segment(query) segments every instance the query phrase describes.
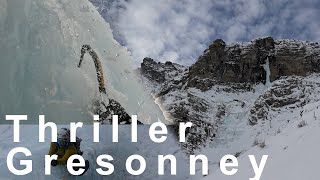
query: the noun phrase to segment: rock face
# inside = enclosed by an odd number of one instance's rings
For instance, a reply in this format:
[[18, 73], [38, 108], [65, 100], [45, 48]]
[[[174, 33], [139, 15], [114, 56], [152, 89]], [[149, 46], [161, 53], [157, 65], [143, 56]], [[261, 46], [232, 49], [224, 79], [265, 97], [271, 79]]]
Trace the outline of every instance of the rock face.
[[[312, 73], [316, 73], [320, 72], [320, 46], [316, 43], [312, 43], [293, 40], [275, 40], [270, 37], [253, 40], [249, 43], [235, 44], [227, 45], [222, 39], [216, 39], [191, 67], [186, 67], [173, 63], [168, 62], [164, 63], [159, 63], [150, 58], [144, 58], [140, 71], [143, 78], [148, 80], [152, 87], [155, 99], [162, 107], [168, 118], [175, 122], [192, 122], [193, 126], [187, 131], [187, 143], [181, 144], [187, 153], [192, 153], [201, 146], [205, 146], [207, 142], [215, 140], [220, 127], [226, 119], [231, 119], [235, 120], [241, 118], [252, 125], [258, 124], [260, 122], [265, 122], [273, 111], [275, 112], [283, 108], [301, 108], [319, 89], [317, 83], [306, 82], [297, 78], [287, 76], [307, 76]], [[306, 88], [309, 89], [308, 96], [304, 95], [305, 91], [301, 90]], [[271, 82], [270, 88], [266, 83], [269, 78]], [[261, 90], [261, 85], [271, 90]]]
[[141, 70], [140, 68], [141, 74], [142, 74], [147, 78], [153, 82], [160, 84], [167, 82], [167, 81], [172, 79], [175, 77], [180, 76], [183, 71], [184, 71], [185, 67], [175, 63], [169, 62], [169, 61], [163, 64], [164, 63], [159, 63], [150, 58], [144, 58], [143, 61], [143, 63], [141, 63]]
[[276, 41], [275, 52], [275, 57], [273, 61], [272, 60], [270, 65], [271, 73], [271, 79], [273, 80], [278, 79], [282, 76], [296, 75], [301, 76], [305, 76], [313, 72], [320, 73], [320, 47], [318, 43], [313, 43], [297, 41], [288, 41], [282, 40], [284, 41]]
[[[95, 114], [99, 115], [100, 119], [100, 122], [103, 124], [108, 123], [112, 124], [112, 116], [114, 115], [118, 115], [118, 124], [131, 124], [131, 118], [127, 113], [120, 103], [113, 99], [109, 99], [108, 105], [103, 102], [99, 101], [94, 102], [92, 112]], [[138, 123], [138, 124], [142, 124], [139, 120]]]
[[[255, 125], [261, 120], [263, 121], [272, 119], [268, 116], [270, 111], [275, 112], [284, 111], [282, 107], [286, 107], [285, 110], [295, 109], [300, 107], [301, 108], [307, 104], [313, 101], [320, 101], [319, 97], [314, 94], [320, 94], [320, 83], [309, 81], [301, 77], [289, 77], [287, 78], [282, 78], [274, 83], [272, 87], [262, 95], [258, 97], [253, 106], [250, 110], [248, 120], [251, 125]], [[302, 114], [299, 115], [302, 116]]]
[[272, 37], [266, 37], [268, 38], [257, 39], [247, 44], [238, 44], [226, 45], [224, 41], [220, 39], [214, 41], [212, 45], [210, 45], [209, 49], [205, 50], [203, 55], [199, 57], [198, 61], [193, 65], [190, 68], [188, 79], [188, 85], [191, 87], [196, 87], [204, 91], [210, 89], [214, 83], [224, 83], [228, 82], [235, 83], [265, 83], [266, 73], [263, 66], [269, 58], [271, 75], [271, 81], [278, 79], [282, 76], [299, 75], [304, 76], [312, 72], [320, 72], [320, 57], [319, 55], [320, 49], [318, 44], [298, 41], [286, 40], [275, 41]]

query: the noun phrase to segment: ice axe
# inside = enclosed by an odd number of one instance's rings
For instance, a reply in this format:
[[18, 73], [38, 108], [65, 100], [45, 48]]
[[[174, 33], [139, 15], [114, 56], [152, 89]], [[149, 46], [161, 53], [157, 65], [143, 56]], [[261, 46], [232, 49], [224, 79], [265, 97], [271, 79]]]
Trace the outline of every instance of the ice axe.
[[106, 94], [106, 92], [104, 78], [102, 67], [101, 63], [97, 54], [91, 47], [90, 45], [84, 44], [81, 49], [81, 53], [80, 60], [78, 66], [80, 69], [84, 56], [84, 54], [88, 52], [92, 58], [94, 62], [97, 76], [97, 78], [99, 85], [99, 92], [105, 94]]

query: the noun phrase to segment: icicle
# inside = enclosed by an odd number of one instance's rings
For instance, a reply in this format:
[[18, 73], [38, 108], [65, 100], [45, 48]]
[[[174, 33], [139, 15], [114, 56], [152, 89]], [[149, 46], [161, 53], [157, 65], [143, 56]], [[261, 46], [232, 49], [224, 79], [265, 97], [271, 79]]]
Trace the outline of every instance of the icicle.
[[269, 59], [267, 56], [266, 62], [263, 66], [264, 69], [266, 73], [266, 81], [265, 85], [268, 86], [270, 86], [271, 83], [270, 78], [271, 73], [270, 68]]

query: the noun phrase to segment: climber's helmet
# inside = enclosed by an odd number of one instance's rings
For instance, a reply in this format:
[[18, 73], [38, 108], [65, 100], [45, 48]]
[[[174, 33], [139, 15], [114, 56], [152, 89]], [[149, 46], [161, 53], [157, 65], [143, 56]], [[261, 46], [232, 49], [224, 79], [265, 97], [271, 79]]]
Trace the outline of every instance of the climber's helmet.
[[57, 143], [61, 146], [63, 147], [64, 146], [70, 141], [70, 130], [66, 128], [61, 128], [59, 132], [58, 131], [57, 139], [58, 139]]

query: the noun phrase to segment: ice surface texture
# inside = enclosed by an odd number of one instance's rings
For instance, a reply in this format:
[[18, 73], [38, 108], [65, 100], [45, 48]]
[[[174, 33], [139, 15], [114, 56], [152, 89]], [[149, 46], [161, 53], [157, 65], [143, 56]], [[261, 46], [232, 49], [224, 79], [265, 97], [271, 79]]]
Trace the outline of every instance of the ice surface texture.
[[[111, 29], [91, 4], [85, 0], [71, 0], [67, 1], [51, 0], [44, 1], [40, 0], [0, 0], [0, 81], [1, 85], [0, 92], [0, 112], [2, 118], [6, 114], [29, 114], [28, 122], [35, 123], [39, 114], [45, 114], [47, 119], [59, 123], [64, 123], [72, 121], [80, 121], [89, 122], [93, 119], [88, 111], [93, 100], [101, 98], [98, 89], [93, 61], [89, 55], [85, 55], [82, 69], [77, 68], [80, 56], [81, 45], [89, 44], [97, 53], [101, 61], [106, 81], [107, 96], [119, 101], [129, 114], [138, 114], [139, 118], [146, 123], [163, 119], [162, 113], [152, 99], [151, 95], [145, 92], [138, 82], [131, 63], [131, 58], [126, 48], [122, 47], [113, 38]], [[3, 119], [0, 123], [7, 123]]]

